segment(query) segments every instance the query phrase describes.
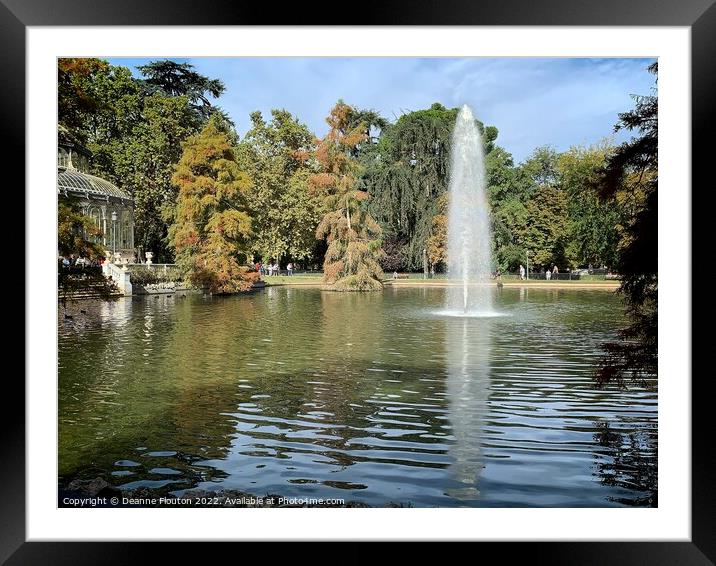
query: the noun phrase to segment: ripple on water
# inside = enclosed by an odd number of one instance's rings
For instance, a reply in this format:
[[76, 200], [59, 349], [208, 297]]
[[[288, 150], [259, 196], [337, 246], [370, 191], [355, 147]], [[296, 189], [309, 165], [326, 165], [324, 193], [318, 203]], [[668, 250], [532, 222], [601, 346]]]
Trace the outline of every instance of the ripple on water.
[[150, 451], [152, 452], [147, 452], [143, 454], [143, 456], [150, 457], [169, 457], [176, 456], [178, 452], [174, 451]]
[[[578, 505], [595, 507], [640, 504], [655, 484], [657, 395], [651, 390], [616, 391], [595, 389], [591, 376], [604, 341], [615, 336], [622, 323], [619, 301], [608, 294], [505, 289], [495, 299], [495, 313], [445, 313], [442, 289], [393, 289], [381, 295], [329, 295], [307, 289], [293, 289], [291, 300], [277, 287], [269, 305], [264, 294], [205, 301], [200, 297], [177, 302], [132, 300], [94, 307], [102, 313], [82, 331], [59, 325], [60, 471], [68, 479], [101, 470], [124, 488], [200, 487], [292, 496], [342, 497], [380, 506], [391, 502], [416, 506]], [[97, 373], [111, 361], [111, 371]]]
[[181, 471], [171, 468], [156, 467], [149, 470], [149, 473], [159, 475], [181, 475]]

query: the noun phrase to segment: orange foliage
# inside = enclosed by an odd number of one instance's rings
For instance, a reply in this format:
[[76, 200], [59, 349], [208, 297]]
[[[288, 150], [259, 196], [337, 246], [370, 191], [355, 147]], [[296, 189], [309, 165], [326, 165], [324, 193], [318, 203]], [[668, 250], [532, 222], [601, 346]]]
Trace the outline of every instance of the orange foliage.
[[196, 285], [207, 288], [213, 293], [233, 293], [250, 289], [259, 276], [241, 264], [245, 259], [248, 240], [252, 233], [251, 220], [247, 212], [246, 194], [251, 185], [247, 175], [241, 171], [235, 161], [229, 140], [225, 132], [212, 121], [198, 135], [190, 137], [184, 144], [184, 152], [172, 178], [173, 183], [179, 188], [174, 221], [170, 233], [177, 257], [177, 263], [186, 271], [190, 281]]

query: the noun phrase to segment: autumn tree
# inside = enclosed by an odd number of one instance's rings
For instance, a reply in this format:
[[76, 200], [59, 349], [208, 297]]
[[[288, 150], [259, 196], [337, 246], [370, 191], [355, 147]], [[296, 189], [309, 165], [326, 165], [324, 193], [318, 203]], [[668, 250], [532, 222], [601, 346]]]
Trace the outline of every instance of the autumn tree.
[[98, 242], [102, 236], [102, 232], [91, 217], [82, 214], [80, 206], [76, 199], [59, 195], [58, 200], [58, 251], [61, 256], [68, 257], [72, 255], [94, 261], [98, 260], [104, 256], [104, 249]]
[[248, 290], [258, 278], [258, 274], [249, 270], [245, 264], [252, 234], [251, 219], [248, 213], [247, 194], [251, 186], [249, 178], [238, 166], [228, 134], [223, 128], [223, 122], [218, 118], [209, 122], [199, 134], [192, 136], [184, 143], [182, 156], [171, 181], [179, 188], [173, 224], [170, 230], [170, 237], [176, 252], [177, 263], [194, 285], [206, 287], [213, 293], [222, 294]]
[[[103, 233], [95, 223], [93, 219], [83, 214], [79, 203], [75, 198], [58, 195], [58, 236], [57, 245], [59, 255], [65, 257], [73, 256], [94, 262], [101, 260], [104, 255], [104, 248], [98, 243]], [[68, 301], [72, 301], [76, 293], [90, 289], [100, 298], [108, 300], [116, 290], [114, 283], [106, 279], [99, 268], [73, 267], [60, 265], [58, 272], [58, 289], [62, 306], [66, 309]]]
[[443, 264], [447, 264], [447, 240], [448, 218], [448, 203], [449, 197], [448, 193], [445, 193], [438, 198], [438, 209], [437, 214], [433, 217], [430, 235], [427, 241], [427, 254], [430, 265], [434, 267]]
[[310, 178], [312, 190], [323, 198], [326, 212], [317, 228], [316, 237], [320, 239], [325, 238], [328, 245], [324, 262], [324, 280], [332, 289], [346, 291], [381, 290], [383, 273], [379, 263], [381, 258], [381, 228], [368, 212], [363, 203], [368, 199], [368, 193], [356, 188], [359, 165], [351, 153], [356, 146], [365, 141], [365, 125], [351, 126], [349, 119], [354, 109], [340, 100], [332, 109], [327, 119], [330, 130], [317, 146], [316, 157], [320, 170]]
[[97, 77], [106, 72], [110, 65], [104, 61], [93, 58], [59, 58], [57, 63], [58, 75], [58, 124], [79, 137], [81, 142], [85, 143], [87, 136], [84, 128], [88, 117], [97, 113], [102, 109], [102, 102], [101, 97], [97, 91]]

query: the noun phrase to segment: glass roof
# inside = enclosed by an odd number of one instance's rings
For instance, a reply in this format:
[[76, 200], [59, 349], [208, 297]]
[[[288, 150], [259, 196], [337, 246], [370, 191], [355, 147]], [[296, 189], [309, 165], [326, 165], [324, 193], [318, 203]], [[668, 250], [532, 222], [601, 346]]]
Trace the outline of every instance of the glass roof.
[[57, 186], [59, 191], [65, 190], [74, 192], [87, 193], [96, 196], [104, 197], [108, 196], [126, 200], [132, 200], [128, 194], [111, 183], [103, 179], [71, 169], [60, 169], [58, 171]]

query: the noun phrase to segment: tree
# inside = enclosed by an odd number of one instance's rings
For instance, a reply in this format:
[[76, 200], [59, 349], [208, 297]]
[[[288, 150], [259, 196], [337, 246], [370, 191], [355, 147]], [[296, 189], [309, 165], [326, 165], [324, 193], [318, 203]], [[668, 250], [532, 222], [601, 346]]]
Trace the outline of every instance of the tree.
[[250, 271], [244, 265], [250, 246], [249, 238], [252, 234], [251, 219], [247, 211], [247, 194], [250, 188], [250, 181], [247, 175], [239, 169], [227, 132], [223, 130], [220, 118], [209, 122], [199, 134], [190, 137], [183, 145], [183, 153], [172, 179], [179, 190], [174, 219], [169, 233], [176, 251], [177, 262], [193, 284], [208, 287], [211, 292], [221, 294], [248, 290], [258, 278], [258, 274]]
[[127, 67], [114, 66], [96, 59], [60, 59], [58, 63], [59, 95], [59, 122], [70, 130], [72, 135], [93, 152], [92, 171], [126, 190], [135, 200], [135, 242], [140, 250], [153, 251], [158, 261], [172, 262], [173, 258], [167, 239], [167, 230], [176, 197], [176, 189], [171, 182], [172, 172], [181, 155], [181, 144], [188, 136], [198, 132], [206, 122], [210, 113], [219, 110], [209, 103], [208, 97], [221, 95], [224, 89], [222, 82], [194, 73], [189, 66], [168, 61], [158, 61], [145, 66], [146, 79], [136, 79]]
[[528, 202], [526, 208], [526, 223], [518, 230], [518, 239], [521, 249], [529, 251], [531, 260], [535, 268], [549, 268], [553, 264], [564, 265], [567, 239], [567, 210], [568, 202], [566, 193], [558, 188], [545, 185], [538, 188]]
[[95, 167], [101, 175], [121, 186], [133, 196], [135, 216], [135, 243], [140, 250], [153, 251], [158, 261], [171, 262], [173, 255], [167, 239], [168, 227], [176, 200], [177, 190], [171, 179], [174, 169], [182, 154], [182, 142], [198, 130], [199, 124], [188, 105], [185, 97], [172, 98], [156, 93], [137, 102], [143, 119], [135, 121], [124, 112], [134, 106], [118, 109], [118, 115], [127, 122], [118, 136], [92, 143], [90, 147], [94, 152]]
[[285, 258], [295, 261], [309, 259], [315, 247], [315, 232], [323, 213], [323, 200], [309, 189], [309, 181], [316, 168], [315, 159], [309, 158], [315, 151], [315, 136], [286, 110], [272, 110], [272, 120], [266, 124], [260, 112], [251, 113], [252, 127], [237, 148], [237, 160], [253, 181], [250, 195], [251, 211], [256, 234], [252, 242], [252, 252], [260, 255], [265, 261], [273, 259], [279, 261]]
[[[389, 127], [389, 122], [377, 111], [373, 109], [358, 109], [352, 107], [346, 120], [346, 125], [348, 129], [361, 128], [364, 134], [364, 140], [355, 146], [351, 151], [351, 155], [361, 160], [367, 153], [370, 153], [370, 149], [378, 143], [379, 135]], [[373, 133], [378, 133], [378, 136], [373, 136]]]
[[[76, 199], [59, 195], [58, 200], [58, 253], [63, 257], [73, 257], [82, 258], [91, 262], [97, 262], [103, 258], [104, 250], [98, 242], [102, 235], [102, 231], [97, 227], [92, 218], [82, 214], [80, 206]], [[58, 271], [58, 288], [62, 306], [66, 309], [68, 300], [72, 300], [76, 292], [90, 289], [104, 300], [108, 300], [116, 289], [115, 285], [106, 279], [99, 267], [85, 267], [65, 266], [60, 264]]]
[[382, 252], [382, 257], [380, 261], [380, 265], [384, 272], [400, 272], [405, 270], [406, 266], [406, 261], [404, 255], [405, 241], [394, 235], [383, 237]]
[[83, 214], [76, 199], [59, 195], [58, 200], [58, 251], [61, 256], [68, 257], [73, 255], [94, 261], [100, 260], [104, 255], [104, 251], [101, 245], [97, 243], [102, 236], [102, 232], [96, 225], [93, 219]]
[[620, 227], [624, 219], [623, 207], [603, 201], [594, 187], [595, 182], [613, 149], [607, 142], [590, 147], [574, 147], [558, 156], [556, 166], [559, 186], [569, 195], [568, 213], [569, 217], [569, 241], [567, 254], [573, 266], [602, 265], [611, 267], [616, 266], [620, 236]]
[[432, 267], [446, 264], [447, 260], [447, 240], [448, 218], [448, 193], [446, 192], [438, 198], [438, 211], [432, 220], [431, 232], [427, 242], [427, 251], [428, 261]]
[[144, 77], [143, 84], [149, 93], [153, 93], [158, 90], [171, 97], [183, 96], [187, 98], [192, 109], [198, 114], [202, 121], [208, 120], [211, 115], [216, 113], [216, 109], [209, 100], [209, 96], [216, 99], [220, 97], [225, 91], [225, 84], [220, 79], [211, 79], [198, 73], [193, 70], [193, 65], [186, 63], [179, 63], [169, 60], [161, 60], [137, 67]]
[[109, 66], [105, 61], [92, 58], [58, 58], [58, 124], [68, 130], [81, 137], [80, 141], [85, 142], [84, 130], [85, 122], [88, 116], [98, 112], [101, 108], [102, 104], [95, 90], [95, 78], [101, 73], [106, 72]]
[[492, 213], [491, 217], [493, 241], [493, 260], [502, 271], [516, 270], [519, 265], [525, 262], [525, 249], [520, 237], [524, 228], [528, 222], [528, 210], [524, 203], [517, 196], [511, 196], [505, 200], [496, 202], [492, 205]]
[[332, 109], [327, 119], [330, 129], [317, 148], [315, 155], [321, 170], [310, 178], [311, 186], [315, 192], [323, 197], [327, 212], [317, 228], [316, 237], [320, 239], [325, 238], [328, 245], [324, 261], [324, 281], [332, 286], [334, 290], [353, 291], [378, 290], [382, 288], [382, 271], [379, 263], [381, 259], [381, 228], [362, 204], [369, 198], [367, 193], [356, 188], [359, 165], [350, 152], [360, 143], [365, 141], [365, 127], [361, 124], [352, 128], [348, 118], [354, 110], [340, 100]]
[[533, 182], [531, 178], [527, 183], [528, 176], [521, 173], [521, 169], [515, 166], [512, 155], [501, 147], [495, 145], [485, 158], [485, 167], [488, 199], [491, 211], [491, 224], [493, 260], [497, 268], [503, 271], [514, 270], [520, 263], [524, 263], [524, 249], [518, 244], [518, 233], [527, 221], [527, 212], [525, 204], [529, 194], [529, 188]]
[[[448, 188], [451, 137], [458, 112], [457, 108], [448, 109], [436, 102], [428, 109], [407, 113], [400, 117], [396, 123], [384, 129], [370, 162], [364, 160], [365, 170], [362, 182], [373, 197], [370, 204], [371, 212], [385, 230], [398, 236], [406, 242], [405, 256], [410, 269], [422, 267], [424, 250], [431, 233], [434, 218], [438, 212], [437, 200]], [[493, 127], [486, 128], [478, 121], [478, 127], [483, 135], [486, 151], [491, 151], [498, 131]]]
[[[633, 215], [627, 221], [616, 268], [621, 276], [620, 292], [623, 296], [630, 323], [621, 331], [620, 340], [604, 344], [605, 354], [597, 374], [597, 381], [601, 386], [613, 382], [623, 386], [625, 379], [640, 383], [657, 374], [658, 314], [658, 209], [657, 205], [658, 171], [658, 99], [655, 92], [650, 96], [634, 96], [635, 109], [620, 114], [615, 130], [637, 131], [640, 135], [618, 146], [605, 165], [598, 180], [598, 187], [605, 202], [613, 202], [621, 192], [642, 192], [642, 197]], [[647, 69], [656, 76], [658, 69], [655, 62]]]
[[528, 195], [540, 186], [555, 186], [557, 183], [557, 161], [558, 155], [554, 148], [547, 146], [542, 146], [535, 149], [528, 159], [520, 166], [518, 174], [524, 190]]

